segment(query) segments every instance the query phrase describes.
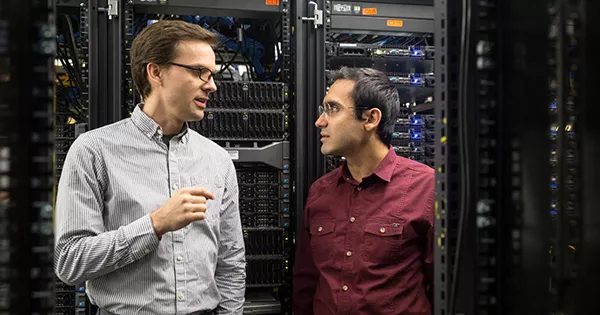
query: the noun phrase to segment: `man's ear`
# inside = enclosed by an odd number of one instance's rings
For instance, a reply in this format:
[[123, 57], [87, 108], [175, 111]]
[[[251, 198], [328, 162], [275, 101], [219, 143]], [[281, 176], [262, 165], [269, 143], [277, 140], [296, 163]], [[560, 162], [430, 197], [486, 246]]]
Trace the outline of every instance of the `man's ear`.
[[155, 85], [162, 86], [161, 70], [160, 66], [154, 63], [148, 63], [146, 66], [146, 70], [148, 74], [148, 79], [151, 84], [151, 85]]
[[364, 124], [365, 130], [369, 131], [376, 130], [382, 118], [382, 112], [377, 108], [373, 108], [363, 112], [362, 116], [365, 121]]

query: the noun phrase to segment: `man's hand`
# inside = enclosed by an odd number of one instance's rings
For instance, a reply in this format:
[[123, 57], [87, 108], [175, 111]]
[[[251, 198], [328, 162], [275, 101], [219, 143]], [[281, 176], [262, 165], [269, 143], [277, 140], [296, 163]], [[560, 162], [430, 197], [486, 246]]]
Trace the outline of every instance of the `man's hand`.
[[181, 189], [170, 198], [165, 204], [150, 215], [153, 226], [156, 233], [159, 238], [167, 232], [179, 230], [192, 222], [205, 219], [205, 213], [207, 209], [206, 203], [208, 199], [215, 200], [214, 194], [203, 188], [199, 187], [190, 187]]

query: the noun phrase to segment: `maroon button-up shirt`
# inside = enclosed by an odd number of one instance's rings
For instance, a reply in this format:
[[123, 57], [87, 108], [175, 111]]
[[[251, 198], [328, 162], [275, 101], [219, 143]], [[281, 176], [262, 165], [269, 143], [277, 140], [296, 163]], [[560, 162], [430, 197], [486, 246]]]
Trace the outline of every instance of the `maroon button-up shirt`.
[[391, 150], [372, 174], [359, 183], [353, 179], [345, 164], [317, 180], [311, 187], [304, 211], [304, 226], [299, 230], [293, 280], [293, 302], [295, 315], [307, 315], [350, 314], [354, 315], [399, 314], [432, 314], [434, 215], [434, 170], [427, 166], [398, 156]]

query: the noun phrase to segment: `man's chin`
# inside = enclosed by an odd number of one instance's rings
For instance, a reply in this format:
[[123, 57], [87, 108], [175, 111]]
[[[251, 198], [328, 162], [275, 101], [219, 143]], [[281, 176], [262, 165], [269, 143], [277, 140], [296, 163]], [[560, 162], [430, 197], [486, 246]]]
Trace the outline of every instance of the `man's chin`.
[[336, 156], [335, 152], [334, 152], [331, 150], [325, 147], [325, 145], [322, 145], [321, 148], [321, 153], [326, 156]]
[[203, 111], [197, 111], [191, 114], [188, 120], [189, 122], [200, 121], [204, 119], [204, 115], [205, 116]]

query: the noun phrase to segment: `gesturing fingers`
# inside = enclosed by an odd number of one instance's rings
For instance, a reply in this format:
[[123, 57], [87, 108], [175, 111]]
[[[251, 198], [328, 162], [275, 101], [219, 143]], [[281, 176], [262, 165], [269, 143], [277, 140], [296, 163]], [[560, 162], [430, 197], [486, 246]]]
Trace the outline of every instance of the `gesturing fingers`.
[[184, 204], [205, 204], [207, 200], [206, 197], [203, 196], [187, 195], [182, 200]]
[[186, 212], [192, 212], [190, 213], [201, 212], [206, 212], [207, 208], [206, 204], [202, 203], [195, 204], [189, 203], [184, 205], [184, 208]]
[[189, 187], [187, 192], [195, 196], [204, 196], [205, 198], [213, 200], [217, 198], [215, 196], [213, 193], [202, 187]]

